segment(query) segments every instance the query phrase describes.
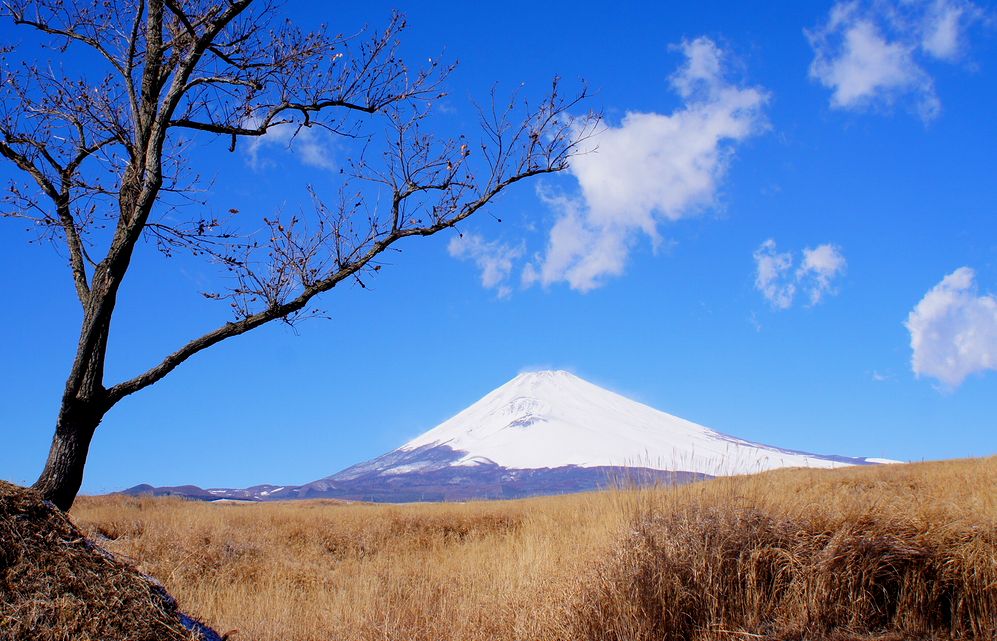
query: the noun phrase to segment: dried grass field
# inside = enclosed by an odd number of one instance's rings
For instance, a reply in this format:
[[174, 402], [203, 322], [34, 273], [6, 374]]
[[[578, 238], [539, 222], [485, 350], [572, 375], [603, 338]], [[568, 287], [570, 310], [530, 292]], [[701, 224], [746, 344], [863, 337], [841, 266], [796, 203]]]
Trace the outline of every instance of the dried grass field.
[[450, 504], [371, 505], [316, 501], [238, 505], [115, 496], [80, 498], [71, 516], [90, 536], [163, 582], [182, 607], [222, 632], [238, 628], [234, 641], [293, 641], [395, 639], [406, 641], [732, 639], [997, 639], [997, 458], [828, 471], [792, 470], [716, 480], [675, 488], [624, 490], [506, 502]]

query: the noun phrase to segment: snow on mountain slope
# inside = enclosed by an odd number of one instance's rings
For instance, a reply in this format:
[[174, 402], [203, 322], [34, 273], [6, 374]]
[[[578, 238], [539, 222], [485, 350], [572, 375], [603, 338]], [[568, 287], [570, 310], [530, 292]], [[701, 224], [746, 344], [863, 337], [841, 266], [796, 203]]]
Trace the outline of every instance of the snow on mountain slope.
[[[450, 419], [414, 439], [388, 455], [346, 470], [332, 478], [343, 478], [362, 473], [400, 474], [449, 466], [471, 466], [490, 463], [508, 469], [556, 468], [566, 466], [595, 467], [599, 466], [632, 467], [693, 472], [714, 476], [757, 472], [782, 467], [811, 467], [830, 468], [870, 462], [864, 459], [809, 454], [758, 444], [732, 437], [631, 400], [590, 383], [566, 371], [541, 371], [521, 374]], [[453, 455], [422, 456], [438, 448]]]

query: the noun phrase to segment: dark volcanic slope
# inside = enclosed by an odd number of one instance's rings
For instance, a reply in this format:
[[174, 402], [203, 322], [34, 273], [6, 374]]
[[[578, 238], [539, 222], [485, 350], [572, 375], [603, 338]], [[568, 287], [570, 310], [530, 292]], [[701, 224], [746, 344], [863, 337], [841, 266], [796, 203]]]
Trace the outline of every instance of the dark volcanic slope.
[[441, 501], [484, 499], [506, 499], [589, 491], [615, 486], [684, 483], [706, 477], [686, 472], [669, 472], [644, 468], [566, 466], [557, 468], [509, 470], [490, 463], [470, 467], [449, 467], [421, 472], [412, 472], [391, 476], [372, 474], [344, 480], [333, 479], [314, 482], [293, 490], [294, 498], [335, 498], [384, 502]]
[[487, 463], [468, 467], [455, 466], [429, 470], [386, 475], [374, 471], [345, 478], [332, 477], [301, 486], [289, 486], [273, 491], [274, 486], [262, 486], [270, 490], [257, 490], [203, 489], [193, 486], [158, 488], [142, 485], [124, 490], [125, 495], [177, 496], [197, 500], [242, 500], [259, 501], [321, 498], [381, 502], [450, 501], [489, 499], [508, 499], [579, 492], [622, 486], [684, 483], [708, 477], [687, 472], [671, 472], [644, 468], [567, 466], [558, 468], [511, 470]]

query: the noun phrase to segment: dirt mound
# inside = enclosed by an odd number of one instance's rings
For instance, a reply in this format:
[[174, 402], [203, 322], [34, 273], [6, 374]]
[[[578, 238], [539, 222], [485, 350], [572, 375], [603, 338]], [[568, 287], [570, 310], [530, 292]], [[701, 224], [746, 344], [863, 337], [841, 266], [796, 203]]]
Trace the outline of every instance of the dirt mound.
[[180, 613], [173, 598], [150, 579], [87, 539], [65, 515], [33, 491], [0, 481], [0, 641], [118, 641], [200, 641], [208, 637], [187, 628], [195, 625]]

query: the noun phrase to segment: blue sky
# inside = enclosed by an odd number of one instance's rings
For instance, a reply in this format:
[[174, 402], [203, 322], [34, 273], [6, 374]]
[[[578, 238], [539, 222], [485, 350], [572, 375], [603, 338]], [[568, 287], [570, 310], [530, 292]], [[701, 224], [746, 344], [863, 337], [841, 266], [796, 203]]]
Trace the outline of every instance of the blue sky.
[[[485, 100], [491, 87], [540, 97], [556, 73], [571, 88], [582, 77], [595, 92], [587, 105], [606, 114], [596, 149], [566, 174], [519, 185], [455, 232], [405, 242], [366, 290], [345, 284], [318, 302], [331, 319], [262, 328], [200, 354], [155, 386], [126, 399], [109, 413], [94, 439], [83, 491], [106, 492], [139, 483], [226, 486], [308, 482], [389, 450], [442, 421], [524, 369], [559, 367], [675, 415], [745, 438], [799, 450], [913, 460], [989, 455], [997, 452], [997, 299], [997, 120], [997, 42], [993, 4], [949, 1], [924, 3], [664, 3], [568, 4], [508, 2], [498, 7], [424, 3], [321, 9], [314, 3], [288, 2], [287, 12], [303, 25], [325, 22], [345, 31], [385, 22], [393, 5], [409, 16], [402, 49], [411, 62], [438, 56], [461, 63], [433, 117], [441, 131], [475, 131], [474, 100]], [[8, 312], [0, 318], [0, 431], [0, 478], [29, 484], [43, 466], [80, 321], [68, 268], [50, 244], [30, 244], [19, 222], [0, 219], [0, 263]], [[108, 384], [137, 374], [186, 341], [228, 319], [224, 306], [198, 294], [218, 281], [218, 267], [190, 257], [164, 259], [148, 244], [140, 248], [121, 295], [108, 358]], [[199, 141], [196, 165], [215, 180], [208, 197], [219, 209], [238, 208], [247, 216], [308, 209], [307, 185], [329, 195], [353, 149], [348, 141], [317, 135], [289, 145], [278, 137], [228, 154], [225, 143]], [[23, 33], [3, 23], [0, 40], [30, 49]]]

